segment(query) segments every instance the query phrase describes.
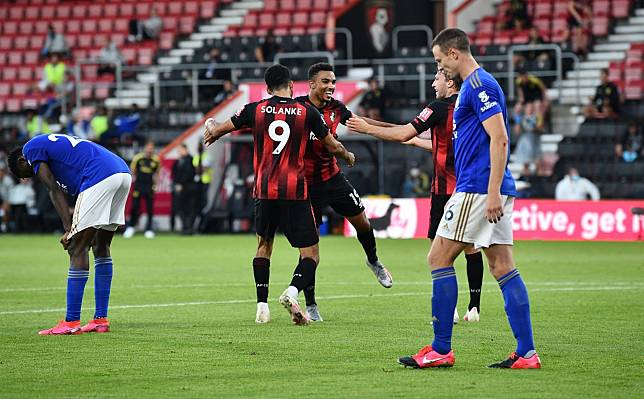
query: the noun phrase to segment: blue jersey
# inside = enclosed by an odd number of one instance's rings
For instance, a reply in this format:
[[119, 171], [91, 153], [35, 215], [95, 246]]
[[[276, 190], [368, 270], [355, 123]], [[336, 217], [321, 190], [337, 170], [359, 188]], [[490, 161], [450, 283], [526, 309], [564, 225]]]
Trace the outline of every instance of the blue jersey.
[[[506, 131], [509, 135], [509, 129], [505, 98], [501, 88], [493, 76], [480, 67], [465, 79], [460, 90], [453, 116], [454, 125], [453, 134], [453, 143], [455, 158], [456, 192], [476, 193], [487, 194], [490, 171], [490, 139], [483, 126], [483, 121], [501, 112], [506, 126]], [[505, 195], [516, 196], [515, 182], [506, 164], [504, 177], [501, 186], [501, 194]], [[508, 146], [508, 160], [510, 155], [509, 144]]]
[[37, 174], [40, 162], [46, 162], [62, 190], [72, 195], [75, 195], [100, 182], [108, 177], [118, 173], [130, 173], [129, 168], [123, 160], [103, 147], [90, 141], [62, 134], [49, 134], [36, 136], [27, 142], [23, 148], [23, 155]]

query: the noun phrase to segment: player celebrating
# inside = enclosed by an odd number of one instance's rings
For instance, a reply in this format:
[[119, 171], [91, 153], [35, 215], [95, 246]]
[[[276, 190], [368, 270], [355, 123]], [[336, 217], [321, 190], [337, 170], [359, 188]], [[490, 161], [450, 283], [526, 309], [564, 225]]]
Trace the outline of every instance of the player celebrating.
[[134, 179], [134, 188], [132, 194], [133, 199], [132, 204], [131, 217], [127, 227], [124, 233], [124, 238], [130, 238], [134, 235], [140, 212], [140, 207], [141, 199], [146, 198], [147, 218], [146, 227], [144, 235], [146, 238], [151, 239], [155, 237], [153, 229], [153, 212], [154, 194], [160, 166], [160, 161], [158, 156], [154, 152], [154, 141], [148, 141], [144, 147], [144, 151], [135, 155], [130, 166]]
[[[443, 216], [444, 208], [456, 186], [456, 180], [454, 168], [454, 154], [452, 146], [453, 113], [455, 104], [462, 81], [458, 75], [452, 79], [447, 79], [443, 70], [439, 69], [431, 86], [435, 89], [437, 100], [428, 105], [413, 121], [406, 125], [390, 127], [379, 127], [368, 124], [360, 118], [351, 118], [347, 124], [351, 130], [368, 134], [382, 139], [397, 141], [414, 145], [433, 152], [434, 177], [431, 188], [430, 225], [427, 238], [434, 240], [439, 223]], [[467, 265], [467, 272], [470, 291], [470, 300], [467, 311], [464, 317], [465, 321], [479, 321], [480, 299], [483, 274], [483, 262], [480, 250], [468, 246], [465, 250]], [[416, 137], [427, 131], [431, 131], [431, 141]], [[459, 319], [458, 313], [455, 308], [453, 320], [456, 324]]]
[[[62, 134], [48, 134], [34, 137], [22, 147], [10, 152], [9, 165], [12, 172], [17, 178], [29, 178], [35, 175], [48, 187], [51, 200], [62, 221], [65, 231], [60, 241], [71, 257], [67, 283], [67, 309], [65, 319], [52, 328], [40, 331], [39, 335], [79, 334], [83, 332], [109, 332], [107, 315], [113, 269], [110, 246], [115, 230], [125, 223], [125, 206], [131, 182], [131, 177], [127, 164], [120, 158], [99, 145], [89, 141]], [[95, 297], [96, 309], [93, 320], [81, 328], [80, 319], [84, 289], [89, 276], [89, 262], [88, 249], [90, 245], [94, 256], [95, 276]], [[72, 218], [69, 211], [65, 193], [78, 196]]]
[[258, 246], [253, 266], [257, 295], [257, 306], [256, 323], [270, 322], [270, 312], [267, 304], [271, 253], [276, 230], [279, 226], [292, 246], [300, 249], [300, 258], [290, 285], [279, 298], [279, 302], [288, 310], [294, 323], [300, 325], [308, 324], [309, 316], [300, 306], [297, 299], [299, 293], [315, 281], [315, 271], [319, 262], [318, 235], [309, 199], [308, 186], [305, 177], [304, 155], [307, 148], [310, 132], [323, 143], [330, 153], [345, 160], [349, 166], [353, 166], [356, 157], [332, 136], [320, 114], [314, 107], [292, 100], [293, 85], [288, 68], [278, 64], [268, 68], [265, 73], [265, 81], [271, 98], [248, 104], [234, 116], [222, 124], [216, 125], [212, 119], [206, 120], [205, 144], [210, 145], [227, 133], [242, 128], [251, 128], [254, 139], [254, 160], [255, 182], [254, 187], [256, 228], [258, 237]]
[[[381, 285], [386, 288], [390, 288], [393, 283], [391, 275], [378, 258], [375, 237], [358, 192], [350, 183], [341, 171], [335, 158], [323, 143], [312, 136], [305, 155], [306, 178], [309, 189], [310, 200], [314, 211], [316, 223], [321, 224], [322, 216], [322, 210], [327, 206], [331, 206], [336, 212], [344, 217], [353, 225], [357, 232], [357, 237], [366, 255], [366, 264], [373, 272]], [[343, 103], [331, 97], [335, 91], [336, 79], [333, 66], [327, 63], [318, 63], [311, 66], [308, 71], [310, 90], [308, 96], [297, 97], [296, 100], [313, 106], [322, 114], [326, 123], [329, 127], [331, 135], [337, 138], [336, 129], [340, 123], [345, 124], [352, 114]], [[305, 289], [307, 310], [312, 321], [322, 321], [315, 298], [315, 285], [313, 284]], [[370, 123], [386, 126], [391, 125], [369, 119]]]
[[464, 81], [455, 106], [453, 140], [457, 181], [455, 193], [446, 204], [444, 216], [428, 256], [433, 281], [432, 314], [434, 337], [432, 344], [423, 348], [415, 355], [398, 359], [401, 364], [415, 368], [440, 367], [452, 367], [455, 359], [451, 346], [453, 324], [451, 319], [457, 302], [458, 289], [453, 261], [471, 243], [476, 248], [483, 248], [489, 263], [489, 269], [498, 282], [504, 298], [506, 313], [518, 347], [507, 359], [489, 366], [495, 368], [527, 369], [542, 367], [534, 346], [527, 289], [515, 265], [512, 253], [512, 215], [514, 198], [516, 194], [514, 181], [507, 167], [509, 153], [508, 122], [504, 95], [498, 83], [489, 73], [479, 66], [471, 54], [467, 35], [459, 29], [450, 28], [442, 31], [432, 42], [432, 51], [439, 67], [443, 68], [448, 78], [460, 76]]

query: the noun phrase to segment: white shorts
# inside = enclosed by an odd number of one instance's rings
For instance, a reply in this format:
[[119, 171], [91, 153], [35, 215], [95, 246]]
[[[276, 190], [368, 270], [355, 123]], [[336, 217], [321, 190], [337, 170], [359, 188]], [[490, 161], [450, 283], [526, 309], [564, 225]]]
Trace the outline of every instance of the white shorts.
[[491, 223], [487, 221], [485, 214], [486, 208], [487, 194], [457, 192], [453, 195], [445, 206], [443, 216], [436, 234], [451, 240], [473, 244], [476, 249], [489, 247], [494, 244], [502, 244], [513, 245], [512, 217], [514, 198], [510, 196], [502, 195], [503, 209], [503, 216], [498, 223]]
[[81, 192], [77, 199], [72, 220], [72, 227], [70, 232], [66, 238], [70, 238], [74, 235], [90, 227], [104, 230], [115, 231], [121, 225], [125, 224], [125, 207], [131, 184], [132, 178], [129, 173], [119, 173], [108, 177], [91, 187]]

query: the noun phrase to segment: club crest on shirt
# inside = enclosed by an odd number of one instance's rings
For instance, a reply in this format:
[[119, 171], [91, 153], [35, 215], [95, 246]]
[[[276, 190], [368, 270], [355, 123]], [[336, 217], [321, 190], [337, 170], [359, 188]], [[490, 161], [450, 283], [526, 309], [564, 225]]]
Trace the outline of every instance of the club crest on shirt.
[[489, 97], [486, 92], [487, 91], [481, 91], [478, 95], [479, 98], [482, 103], [486, 103], [489, 101]]
[[332, 122], [334, 122], [335, 116], [335, 112], [332, 112], [329, 117]]
[[240, 117], [242, 112], [244, 108], [245, 107], [241, 107], [235, 114], [235, 116]]

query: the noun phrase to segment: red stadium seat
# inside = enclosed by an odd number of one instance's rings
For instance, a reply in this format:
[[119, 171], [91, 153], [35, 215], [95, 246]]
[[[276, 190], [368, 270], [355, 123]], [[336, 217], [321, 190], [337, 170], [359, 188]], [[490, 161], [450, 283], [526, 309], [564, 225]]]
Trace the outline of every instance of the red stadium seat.
[[193, 32], [194, 31], [195, 21], [195, 17], [191, 16], [185, 16], [180, 18], [179, 32], [184, 34], [188, 34]]
[[309, 11], [313, 9], [313, 1], [311, 0], [297, 0], [296, 6], [298, 10], [305, 11]]
[[27, 49], [29, 46], [29, 36], [19, 36], [14, 39], [14, 46], [12, 46], [16, 49], [21, 49], [19, 50]]
[[13, 48], [13, 41], [12, 37], [6, 36], [0, 36], [0, 50], [8, 50]]
[[64, 21], [63, 25], [65, 28], [66, 33], [79, 33], [81, 30], [81, 21], [79, 20], [69, 20], [65, 22]]
[[276, 27], [273, 31], [274, 35], [277, 36], [287, 36], [289, 31], [287, 27]]
[[264, 3], [264, 10], [271, 11], [276, 11], [280, 9], [278, 0], [266, 0]]
[[1, 73], [2, 71], [2, 80], [5, 82], [11, 82], [16, 80], [17, 78], [17, 69], [14, 67], [3, 67], [0, 71]]
[[74, 18], [84, 18], [87, 16], [88, 12], [88, 6], [83, 4], [75, 4], [72, 10], [72, 14]]
[[9, 95], [11, 90], [11, 86], [9, 84], [5, 83], [0, 83], [0, 97], [5, 97]]
[[270, 13], [262, 13], [259, 18], [259, 27], [268, 28], [272, 28], [275, 24], [275, 19], [274, 14]]
[[47, 31], [48, 25], [44, 23], [36, 23], [35, 26], [35, 33], [38, 34], [43, 34], [47, 33]]
[[[137, 2], [135, 6], [136, 17], [140, 19], [149, 16], [152, 5], [151, 3], [143, 2]], [[182, 2], [177, 2], [180, 3]]]
[[5, 35], [13, 35], [17, 33], [18, 29], [18, 25], [16, 22], [12, 21], [7, 21], [2, 24], [3, 26], [3, 31]]
[[24, 19], [24, 8], [20, 7], [12, 7], [9, 12], [10, 19], [12, 20], [19, 21]]
[[206, 19], [214, 17], [215, 13], [216, 6], [216, 2], [212, 1], [202, 1], [200, 4], [200, 12], [199, 16], [204, 19]]
[[17, 82], [13, 84], [13, 94], [17, 96], [22, 96], [26, 94], [29, 89], [29, 85], [27, 83]]
[[27, 20], [23, 21], [19, 24], [19, 33], [22, 35], [29, 36], [33, 34], [35, 30], [35, 26], [38, 22], [34, 21]]
[[103, 9], [102, 5], [98, 4], [91, 4], [88, 8], [88, 16], [91, 18], [95, 18], [102, 17], [103, 13]]
[[298, 12], [293, 15], [293, 17], [292, 24], [297, 27], [302, 27], [308, 25], [309, 21], [308, 18], [308, 13], [304, 12]]
[[[62, 4], [55, 8], [55, 10], [56, 18], [61, 19], [69, 19], [72, 13], [72, 9], [71, 5], [62, 5]], [[51, 7], [44, 7], [42, 10], [41, 15], [45, 18], [51, 18], [51, 16], [48, 16], [44, 15], [45, 10]]]
[[118, 16], [119, 14], [119, 6], [116, 4], [105, 4], [103, 7], [104, 16], [107, 18], [114, 18]]
[[92, 19], [84, 19], [82, 22], [82, 31], [85, 33], [94, 33], [97, 31], [98, 27], [98, 20]]
[[174, 34], [170, 32], [163, 32], [160, 34], [159, 43], [159, 47], [163, 50], [168, 50], [172, 48], [173, 46]]
[[279, 1], [279, 9], [283, 11], [292, 11], [296, 9], [296, 5], [295, 0], [283, 0]]
[[18, 79], [21, 81], [33, 81], [33, 70], [30, 68], [23, 67], [18, 70]]
[[132, 18], [135, 17], [134, 8], [134, 4], [132, 3], [121, 3], [119, 7], [119, 15], [122, 17]]
[[153, 49], [149, 48], [140, 48], [138, 52], [138, 63], [141, 65], [148, 65], [152, 64], [154, 55], [154, 53]]
[[629, 13], [630, 5], [630, 1], [628, 0], [613, 0], [612, 9], [611, 7], [612, 13], [612, 17], [617, 18], [624, 18], [628, 17]]
[[611, 7], [610, 0], [594, 0], [592, 4], [592, 10], [593, 16], [606, 16], [610, 15], [610, 9]]
[[118, 47], [122, 46], [125, 42], [126, 34], [122, 33], [115, 33], [111, 35], [110, 36], [113, 42], [117, 44]]
[[276, 16], [275, 21], [275, 25], [278, 27], [288, 27], [291, 23], [291, 14], [289, 13], [278, 13]]
[[198, 16], [199, 12], [199, 4], [195, 1], [189, 1], [184, 3], [184, 14], [187, 15], [195, 17]]
[[250, 28], [258, 25], [258, 21], [259, 17], [258, 14], [252, 13], [248, 14], [244, 17], [243, 25], [242, 26]]
[[39, 59], [39, 52], [37, 51], [28, 51], [24, 53], [23, 52], [24, 64], [29, 65], [34, 65], [38, 63]]
[[290, 34], [293, 35], [298, 36], [303, 35], [306, 33], [306, 29], [303, 27], [294, 27], [290, 29]]
[[326, 16], [327, 18], [326, 12], [313, 12], [311, 15], [310, 23], [313, 25], [317, 26], [321, 26], [326, 24]]
[[180, 2], [172, 2], [168, 4], [168, 14], [173, 15], [181, 15], [183, 12], [182, 7], [182, 3]]
[[37, 20], [40, 16], [39, 8], [34, 6], [30, 6], [25, 9], [25, 19], [32, 20]]
[[106, 99], [109, 95], [109, 87], [102, 86], [98, 86], [95, 91], [95, 97], [98, 99]]
[[6, 62], [10, 65], [21, 65], [23, 57], [21, 52], [15, 52], [15, 51], [8, 54], [8, 62]]
[[107, 43], [109, 39], [109, 35], [105, 34], [96, 34], [94, 35], [93, 36], [93, 47], [97, 48], [101, 48]]
[[343, 7], [346, 5], [347, 1], [345, 0], [331, 0], [331, 6], [333, 9]]
[[632, 81], [626, 85], [624, 91], [624, 95], [627, 100], [642, 100], [644, 91], [644, 81], [640, 80], [638, 81]]
[[[129, 23], [128, 19], [124, 18], [113, 19], [113, 31], [116, 32], [120, 32], [124, 33], [129, 31]], [[165, 26], [165, 21], [164, 23], [164, 28]]]
[[93, 46], [93, 35], [89, 34], [82, 34], [77, 36], [78, 41], [77, 42], [77, 47], [84, 48], [92, 48]]
[[322, 10], [324, 11], [329, 10], [329, 1], [327, 0], [314, 0], [313, 2], [312, 0], [313, 9], [318, 10]]
[[595, 36], [605, 36], [608, 34], [609, 26], [609, 22], [610, 22], [608, 17], [595, 17], [594, 19], [593, 17], [592, 30], [592, 34]]
[[121, 50], [122, 54], [125, 59], [127, 63], [131, 64], [135, 61], [136, 57], [136, 48], [126, 47]]

